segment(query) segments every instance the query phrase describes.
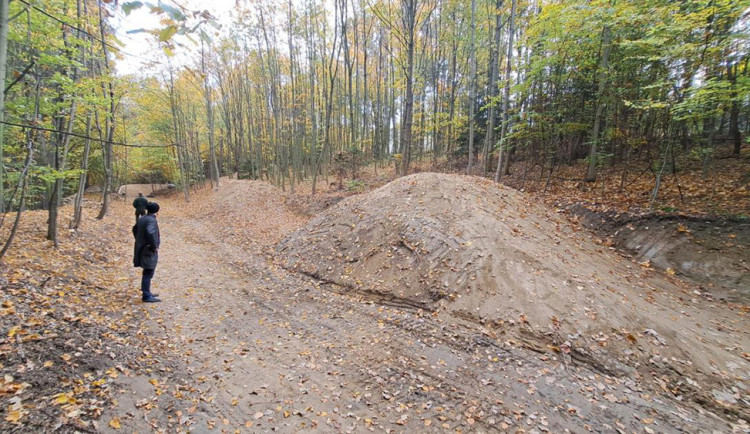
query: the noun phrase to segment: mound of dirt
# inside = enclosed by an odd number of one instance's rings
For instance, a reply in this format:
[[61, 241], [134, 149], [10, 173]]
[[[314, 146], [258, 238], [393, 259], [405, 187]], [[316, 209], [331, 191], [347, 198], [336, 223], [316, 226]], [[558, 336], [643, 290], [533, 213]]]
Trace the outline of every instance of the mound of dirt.
[[[451, 317], [476, 321], [497, 333], [511, 333], [526, 345], [588, 360], [606, 370], [630, 372], [640, 368], [702, 378], [722, 379], [724, 386], [714, 385], [713, 397], [722, 405], [733, 406], [744, 398], [727, 398], [726, 391], [737, 384], [745, 394], [750, 368], [745, 351], [750, 345], [745, 306], [714, 305], [692, 287], [627, 260], [599, 244], [545, 206], [530, 201], [523, 193], [478, 178], [427, 173], [404, 177], [365, 195], [345, 199], [278, 244], [277, 252], [286, 267], [349, 288], [400, 303], [437, 312], [448, 312]], [[681, 379], [681, 386], [706, 394], [710, 384]]]
[[207, 188], [192, 195], [190, 200], [196, 204], [195, 208], [199, 218], [208, 219], [215, 223], [214, 228], [226, 239], [230, 239], [234, 243], [250, 249], [260, 249], [274, 245], [285, 235], [304, 225], [308, 219], [294, 212], [285, 204], [286, 196], [282, 190], [266, 182], [250, 180], [234, 180], [222, 177], [219, 191], [213, 191]]

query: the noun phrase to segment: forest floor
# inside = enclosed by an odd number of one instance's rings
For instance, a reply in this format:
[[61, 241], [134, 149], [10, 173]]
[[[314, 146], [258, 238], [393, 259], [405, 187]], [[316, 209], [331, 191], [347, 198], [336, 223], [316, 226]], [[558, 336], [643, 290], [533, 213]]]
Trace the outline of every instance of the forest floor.
[[139, 301], [139, 270], [132, 267], [131, 206], [116, 201], [104, 222], [88, 218], [80, 234], [64, 231], [57, 251], [43, 241], [44, 213], [28, 212], [20, 236], [3, 269], [1, 367], [3, 376], [0, 430], [14, 432], [64, 431], [113, 432], [368, 432], [492, 432], [747, 432], [749, 425], [734, 413], [724, 414], [716, 403], [701, 405], [666, 386], [653, 387], [654, 379], [615, 375], [594, 365], [574, 361], [557, 352], [534, 349], [512, 340], [503, 341], [473, 322], [423, 310], [388, 304], [282, 268], [274, 253], [279, 240], [308, 223], [310, 215], [340, 199], [335, 193], [314, 201], [292, 199], [264, 182], [223, 180], [218, 194], [206, 189], [194, 193], [188, 206], [178, 197], [159, 199], [162, 248], [153, 288], [164, 302], [147, 306]]

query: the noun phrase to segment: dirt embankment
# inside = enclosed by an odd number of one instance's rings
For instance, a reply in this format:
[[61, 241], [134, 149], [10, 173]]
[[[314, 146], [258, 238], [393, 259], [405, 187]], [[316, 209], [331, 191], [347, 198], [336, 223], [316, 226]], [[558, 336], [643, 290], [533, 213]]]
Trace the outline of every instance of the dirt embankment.
[[741, 413], [750, 399], [747, 393], [750, 364], [744, 351], [749, 348], [747, 307], [712, 303], [699, 289], [620, 257], [569, 224], [548, 207], [532, 202], [521, 193], [480, 179], [453, 175], [420, 174], [401, 178], [369, 194], [345, 199], [281, 242], [277, 250], [286, 267], [397, 303], [445, 313], [458, 320], [468, 319], [539, 350], [564, 353], [609, 372], [652, 375], [659, 384]]
[[659, 214], [631, 215], [606, 211], [597, 211], [595, 207], [578, 206], [570, 207], [569, 212], [585, 226], [600, 235], [602, 244], [615, 247], [631, 255], [638, 262], [647, 262], [652, 266], [687, 279], [699, 285], [701, 289], [717, 299], [746, 304], [750, 301], [750, 219], [714, 218]]

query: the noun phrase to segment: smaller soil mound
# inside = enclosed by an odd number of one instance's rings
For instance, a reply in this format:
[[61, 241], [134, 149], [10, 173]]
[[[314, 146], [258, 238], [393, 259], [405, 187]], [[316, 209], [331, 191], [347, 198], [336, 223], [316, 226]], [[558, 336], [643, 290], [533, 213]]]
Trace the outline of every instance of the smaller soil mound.
[[216, 223], [215, 230], [234, 243], [248, 248], [259, 249], [274, 245], [284, 236], [305, 224], [308, 219], [295, 213], [285, 204], [286, 194], [280, 189], [266, 182], [253, 180], [234, 180], [222, 177], [220, 188], [216, 191], [207, 188], [191, 196], [191, 201], [195, 203], [198, 216]]
[[[477, 178], [426, 173], [401, 178], [366, 195], [347, 198], [281, 242], [276, 249], [286, 267], [359, 291], [371, 293], [406, 304], [434, 311], [447, 310], [454, 317], [474, 320], [500, 331], [517, 331], [516, 336], [530, 345], [594, 360], [602, 368], [629, 372], [645, 363], [658, 364], [666, 371], [689, 375], [714, 377], [718, 368], [732, 370], [734, 378], [744, 382], [750, 367], [739, 349], [750, 347], [747, 331], [750, 327], [742, 311], [708, 305], [692, 287], [681, 287], [644, 266], [630, 262], [592, 241], [587, 233], [580, 232], [543, 205], [533, 203], [520, 192]], [[731, 324], [732, 334], [721, 324]]]

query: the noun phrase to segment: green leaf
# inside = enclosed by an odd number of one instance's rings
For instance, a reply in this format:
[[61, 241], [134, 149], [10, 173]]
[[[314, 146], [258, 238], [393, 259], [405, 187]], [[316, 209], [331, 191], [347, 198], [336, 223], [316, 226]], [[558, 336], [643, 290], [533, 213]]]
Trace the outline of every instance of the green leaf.
[[159, 31], [159, 39], [161, 42], [165, 42], [169, 41], [172, 37], [177, 32], [177, 28], [175, 26], [171, 25]]
[[125, 44], [117, 38], [113, 36], [112, 37], [113, 41], [118, 45], [123, 48], [125, 48]]
[[133, 2], [129, 2], [122, 4], [122, 9], [125, 14], [128, 15], [134, 10], [135, 10], [143, 6], [143, 3], [140, 1], [131, 1]]
[[163, 11], [169, 15], [173, 19], [179, 21], [185, 21], [186, 19], [185, 15], [178, 9], [164, 3], [160, 1], [157, 6]]
[[201, 39], [205, 42], [209, 44], [213, 41], [212, 40], [208, 34], [202, 29], [201, 28], [199, 35]]

